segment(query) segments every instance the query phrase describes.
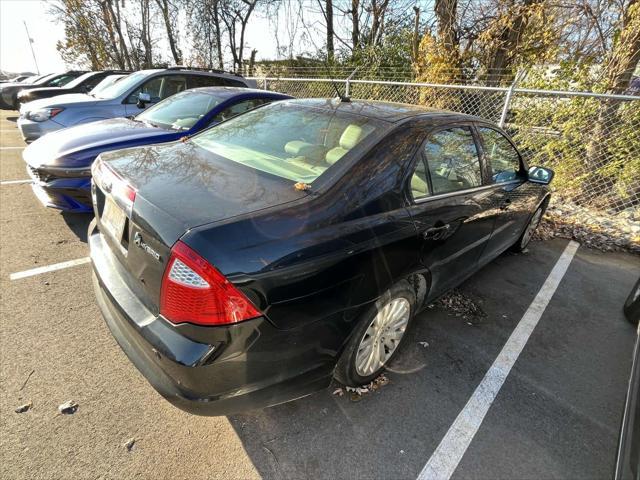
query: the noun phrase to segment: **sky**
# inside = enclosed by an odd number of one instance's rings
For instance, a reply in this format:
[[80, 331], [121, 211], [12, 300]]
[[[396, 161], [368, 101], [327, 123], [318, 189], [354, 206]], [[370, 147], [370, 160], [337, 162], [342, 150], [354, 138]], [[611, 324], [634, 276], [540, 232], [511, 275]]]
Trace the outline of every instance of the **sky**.
[[[56, 49], [56, 42], [64, 38], [64, 30], [62, 25], [56, 23], [48, 13], [49, 6], [44, 0], [0, 0], [0, 70], [17, 73], [25, 71], [37, 72], [23, 21], [26, 21], [33, 43], [36, 59], [40, 72], [44, 73], [66, 70], [65, 65]], [[250, 20], [245, 43], [245, 57], [249, 57], [252, 48], [258, 48], [257, 59], [276, 58], [278, 53], [273, 31], [278, 30], [280, 46], [290, 44], [299, 51], [295, 53], [303, 53], [305, 48], [301, 39], [303, 29], [299, 23], [296, 26], [295, 13], [284, 11], [275, 21], [273, 15], [254, 13]], [[306, 48], [323, 47], [322, 35], [308, 30], [305, 38], [315, 37], [316, 41], [306, 42]], [[188, 47], [182, 38], [181, 45], [184, 52], [188, 54]], [[289, 33], [292, 29], [297, 31], [293, 38]], [[314, 24], [313, 13], [309, 16]]]
[[27, 71], [36, 72], [36, 67], [29, 46], [28, 40], [23, 21], [26, 21], [32, 39], [38, 65], [42, 73], [64, 70], [65, 66], [56, 49], [56, 42], [64, 37], [64, 32], [61, 25], [56, 25], [47, 14], [47, 3], [39, 0], [0, 0], [0, 69], [4, 71], [17, 72]]

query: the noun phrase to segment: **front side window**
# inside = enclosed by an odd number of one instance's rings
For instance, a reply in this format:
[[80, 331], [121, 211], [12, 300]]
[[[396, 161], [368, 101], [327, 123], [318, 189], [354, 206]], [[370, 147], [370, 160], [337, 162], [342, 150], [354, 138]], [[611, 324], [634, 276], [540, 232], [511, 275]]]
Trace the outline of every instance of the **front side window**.
[[494, 183], [499, 183], [518, 179], [520, 169], [520, 156], [508, 139], [499, 132], [493, 129], [486, 127], [479, 127], [478, 130], [481, 136], [485, 155], [492, 171], [492, 179]]
[[177, 93], [178, 93], [186, 89], [186, 79], [184, 76], [174, 75], [168, 75], [166, 76], [158, 76], [146, 82], [140, 87], [134, 90], [127, 99], [127, 103], [133, 104], [137, 103], [139, 93], [148, 93], [151, 98], [151, 103], [155, 103]]
[[434, 195], [477, 187], [483, 184], [478, 152], [471, 130], [467, 127], [454, 127], [431, 134], [425, 145], [424, 150]]
[[362, 116], [338, 112], [334, 110], [310, 108], [286, 103], [274, 103], [237, 116], [194, 137], [193, 141], [196, 145], [230, 161], [295, 182], [311, 183], [323, 174], [327, 169], [340, 160], [366, 139], [378, 137], [386, 130], [386, 124], [377, 120]]
[[137, 120], [144, 121], [163, 128], [168, 128], [176, 130], [187, 130], [191, 128], [204, 116], [209, 112], [224, 99], [209, 93], [187, 90], [187, 91], [174, 95], [151, 107], [142, 113], [136, 116]]

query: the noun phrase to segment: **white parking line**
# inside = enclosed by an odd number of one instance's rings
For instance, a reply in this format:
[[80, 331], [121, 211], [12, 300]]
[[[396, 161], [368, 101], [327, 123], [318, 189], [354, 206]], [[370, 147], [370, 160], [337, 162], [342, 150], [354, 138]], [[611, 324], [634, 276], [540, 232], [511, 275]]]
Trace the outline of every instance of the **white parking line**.
[[25, 179], [23, 180], [18, 180], [4, 181], [0, 181], [0, 185], [22, 184], [34, 183], [33, 182], [33, 180], [29, 179]]
[[16, 280], [45, 273], [47, 272], [59, 270], [84, 264], [89, 263], [91, 261], [89, 257], [86, 257], [73, 260], [50, 265], [10, 274], [10, 280]]
[[578, 242], [570, 241], [555, 265], [535, 298], [514, 330], [496, 359], [477, 388], [444, 437], [419, 475], [417, 480], [448, 480], [453, 474], [484, 419], [488, 411], [545, 310], [567, 270], [579, 246]]
[[27, 148], [25, 147], [0, 147], [0, 150], [21, 150]]

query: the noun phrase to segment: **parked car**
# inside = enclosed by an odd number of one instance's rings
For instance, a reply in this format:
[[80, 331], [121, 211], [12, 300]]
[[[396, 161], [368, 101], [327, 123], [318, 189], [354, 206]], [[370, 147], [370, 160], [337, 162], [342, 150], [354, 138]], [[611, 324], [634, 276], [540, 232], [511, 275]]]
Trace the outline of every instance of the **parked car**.
[[93, 200], [95, 215], [88, 234], [96, 300], [113, 335], [134, 364], [163, 396], [183, 410], [206, 415], [221, 415], [284, 402], [327, 386], [333, 377], [348, 385], [364, 384], [376, 378], [393, 357], [416, 313], [508, 248], [525, 249], [547, 205], [553, 171], [538, 167], [530, 171], [510, 139], [500, 128], [480, 118], [414, 106], [376, 102], [313, 99], [281, 101], [247, 112], [181, 142], [102, 153], [93, 164]]
[[[640, 476], [640, 325], [636, 330], [636, 339], [628, 388], [620, 433], [616, 459], [615, 480], [637, 480]], [[629, 322], [638, 325], [640, 318], [640, 278], [631, 291], [624, 305], [624, 313]]]
[[19, 108], [17, 97], [18, 93], [24, 90], [42, 87], [57, 87], [65, 85], [77, 77], [87, 72], [84, 71], [69, 71], [63, 73], [51, 74], [43, 76], [31, 83], [27, 84], [21, 82], [15, 83], [0, 84], [0, 109], [9, 110], [18, 110]]
[[78, 93], [88, 93], [106, 77], [113, 74], [121, 74], [126, 75], [132, 72], [113, 70], [107, 70], [103, 71], [92, 71], [79, 76], [63, 86], [37, 88], [19, 91], [17, 98], [20, 105], [36, 100], [54, 97], [65, 94]]
[[158, 103], [132, 118], [116, 118], [89, 123], [54, 132], [34, 142], [23, 151], [23, 157], [27, 165], [27, 170], [34, 181], [32, 187], [38, 198], [45, 206], [78, 213], [93, 212], [90, 190], [91, 182], [91, 166], [98, 153], [136, 146], [175, 141], [198, 132], [257, 106], [277, 100], [289, 99], [289, 96], [267, 91], [234, 87], [206, 87], [186, 91], [176, 94]]
[[123, 78], [128, 75], [122, 74], [111, 74], [106, 77], [99, 82], [89, 93], [90, 96], [97, 97], [99, 96], [101, 92]]
[[217, 71], [211, 71], [182, 68], [170, 68], [140, 71], [130, 75], [95, 95], [83, 94], [71, 94], [27, 103], [21, 107], [18, 123], [23, 138], [27, 141], [32, 141], [45, 134], [68, 127], [103, 119], [136, 115], [148, 107], [174, 94], [190, 88], [213, 86], [256, 87], [256, 82], [236, 75]]
[[21, 74], [15, 77], [10, 79], [0, 80], [0, 83], [21, 83], [31, 77], [34, 77], [34, 74], [30, 73], [26, 74]]

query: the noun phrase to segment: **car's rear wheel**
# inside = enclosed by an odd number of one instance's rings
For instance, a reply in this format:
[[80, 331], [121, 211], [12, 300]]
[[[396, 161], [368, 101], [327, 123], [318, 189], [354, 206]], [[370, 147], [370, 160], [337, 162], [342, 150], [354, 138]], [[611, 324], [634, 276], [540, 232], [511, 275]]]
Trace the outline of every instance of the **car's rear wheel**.
[[539, 225], [542, 219], [545, 210], [543, 206], [539, 206], [530, 219], [528, 224], [516, 243], [513, 245], [512, 250], [516, 252], [520, 252], [524, 251], [530, 242], [536, 229]]
[[355, 330], [336, 367], [335, 376], [340, 382], [350, 386], [362, 385], [370, 382], [378, 376], [397, 352], [415, 312], [416, 297], [414, 291], [408, 281], [401, 281], [385, 292], [365, 314], [361, 317]]

